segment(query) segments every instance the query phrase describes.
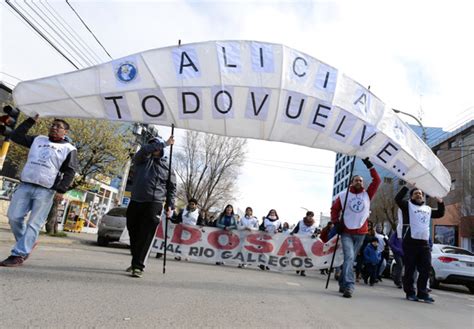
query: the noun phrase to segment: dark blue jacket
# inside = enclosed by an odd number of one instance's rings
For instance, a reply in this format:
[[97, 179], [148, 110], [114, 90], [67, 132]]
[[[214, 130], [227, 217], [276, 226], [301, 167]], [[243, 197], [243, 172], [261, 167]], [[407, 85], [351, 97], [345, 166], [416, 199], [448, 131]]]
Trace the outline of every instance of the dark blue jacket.
[[369, 263], [373, 265], [377, 265], [380, 262], [381, 258], [381, 254], [377, 249], [376, 247], [375, 247], [370, 243], [365, 247], [364, 252], [364, 263]]
[[163, 153], [164, 144], [160, 143], [152, 143], [143, 146], [135, 155], [133, 158], [133, 185], [131, 193], [131, 199], [138, 202], [165, 202], [168, 188], [171, 195], [170, 205], [173, 209], [176, 193], [176, 178], [173, 170], [171, 173], [171, 179], [169, 188], [166, 186], [168, 177], [169, 167], [167, 159], [164, 157], [156, 157], [152, 155], [152, 153], [159, 150]]

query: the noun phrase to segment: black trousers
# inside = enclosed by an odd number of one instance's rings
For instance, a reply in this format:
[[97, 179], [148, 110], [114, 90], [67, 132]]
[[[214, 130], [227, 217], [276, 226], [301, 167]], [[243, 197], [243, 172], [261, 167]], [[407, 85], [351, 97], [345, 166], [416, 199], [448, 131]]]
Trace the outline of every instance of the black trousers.
[[[403, 278], [403, 289], [407, 295], [412, 295], [416, 293], [417, 297], [423, 298], [428, 296], [427, 284], [431, 267], [431, 252], [428, 243], [425, 245], [412, 244], [403, 242], [403, 249], [404, 253], [403, 260], [405, 271]], [[417, 284], [417, 294], [414, 288], [414, 274], [416, 269], [419, 273]]]
[[145, 266], [144, 262], [154, 237], [156, 229], [160, 221], [163, 205], [162, 203], [156, 202], [137, 202], [132, 200], [128, 206], [126, 215], [127, 219], [127, 228], [129, 232], [130, 240], [130, 244], [132, 256], [132, 260], [131, 264], [132, 268], [143, 270]]
[[374, 284], [376, 281], [378, 277], [378, 264], [376, 264], [366, 263], [365, 266], [366, 276], [365, 280], [369, 279], [369, 283]]

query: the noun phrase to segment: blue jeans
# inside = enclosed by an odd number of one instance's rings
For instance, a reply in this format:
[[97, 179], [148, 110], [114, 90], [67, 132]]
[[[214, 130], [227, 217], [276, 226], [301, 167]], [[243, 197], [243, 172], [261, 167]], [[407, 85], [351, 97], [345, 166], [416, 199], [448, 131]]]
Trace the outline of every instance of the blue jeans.
[[[11, 200], [7, 215], [13, 233], [16, 240], [16, 243], [10, 253], [15, 256], [28, 256], [32, 249], [38, 237], [40, 229], [44, 225], [53, 202], [53, 198], [55, 194], [54, 190], [26, 183], [21, 183], [18, 188], [14, 193]], [[25, 224], [25, 217], [30, 210], [31, 212], [28, 220]]]
[[363, 243], [365, 236], [364, 234], [351, 234], [343, 233], [341, 236], [341, 240], [343, 251], [344, 257], [344, 261], [342, 267], [342, 272], [339, 279], [339, 284], [340, 288], [353, 292], [355, 284], [355, 277], [353, 269], [356, 256]]

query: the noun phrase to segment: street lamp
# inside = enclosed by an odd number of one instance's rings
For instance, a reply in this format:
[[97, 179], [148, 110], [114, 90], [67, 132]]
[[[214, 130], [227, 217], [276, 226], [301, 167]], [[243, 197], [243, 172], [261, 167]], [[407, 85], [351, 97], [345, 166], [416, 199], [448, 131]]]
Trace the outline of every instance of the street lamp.
[[427, 143], [427, 139], [426, 130], [422, 123], [418, 118], [411, 114], [406, 112], [401, 111], [396, 109], [392, 109], [394, 112], [398, 114], [399, 113], [409, 116], [415, 120], [416, 120], [419, 125], [422, 129], [422, 138], [425, 143]]

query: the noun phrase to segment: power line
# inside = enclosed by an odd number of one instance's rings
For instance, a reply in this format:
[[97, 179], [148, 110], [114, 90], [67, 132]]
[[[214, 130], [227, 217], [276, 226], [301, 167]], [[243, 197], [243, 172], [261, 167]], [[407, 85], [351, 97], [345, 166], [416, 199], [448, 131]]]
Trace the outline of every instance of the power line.
[[[77, 46], [70, 42], [69, 43], [70, 39], [62, 33], [61, 29], [52, 20], [49, 16], [45, 14], [43, 10], [34, 2], [31, 3], [41, 12], [41, 14], [35, 9], [27, 2], [25, 2], [30, 9], [40, 18], [53, 33], [55, 33], [60, 40], [65, 43], [70, 50], [75, 53], [85, 66], [92, 66], [92, 63], [89, 58], [83, 54]], [[54, 27], [49, 24], [50, 21], [54, 26]], [[67, 47], [62, 46], [65, 48]]]
[[15, 76], [14, 76], [2, 71], [0, 71], [0, 74], [3, 74], [10, 77], [15, 79], [19, 81], [21, 81], [23, 80], [19, 78]]
[[57, 47], [52, 43], [50, 39], [35, 26], [28, 18], [24, 15], [12, 4], [10, 0], [6, 0], [6, 2], [23, 20], [28, 23], [29, 26], [36, 32], [47, 42], [60, 54], [73, 66], [77, 69], [79, 69], [79, 67], [67, 56]]
[[79, 35], [50, 4], [46, 1], [43, 3], [41, 0], [40, 2], [47, 11], [57, 20], [59, 24], [61, 24], [65, 31], [67, 31], [71, 37], [75, 39], [91, 57], [94, 61], [98, 64], [102, 62], [99, 55], [98, 55], [94, 51]]
[[113, 59], [111, 55], [110, 55], [102, 44], [91, 30], [83, 20], [81, 17], [72, 6], [69, 1], [70, 0], [66, 0], [66, 2], [68, 5], [76, 15], [86, 28], [92, 35], [99, 44], [110, 58]]
[[[37, 21], [37, 20], [29, 11], [24, 9], [19, 3], [15, 4], [22, 10], [24, 14], [29, 16], [32, 21], [36, 24], [36, 26], [41, 28], [45, 34], [46, 34], [54, 41], [56, 45], [60, 46], [63, 50], [63, 51], [68, 53], [68, 55], [72, 57], [77, 65], [79, 65], [77, 58], [74, 55], [68, 48], [61, 44], [57, 38], [47, 29]], [[44, 21], [44, 19], [25, 1], [26, 5], [30, 8], [32, 12], [36, 14], [40, 19]], [[51, 27], [49, 29], [56, 33]]]

